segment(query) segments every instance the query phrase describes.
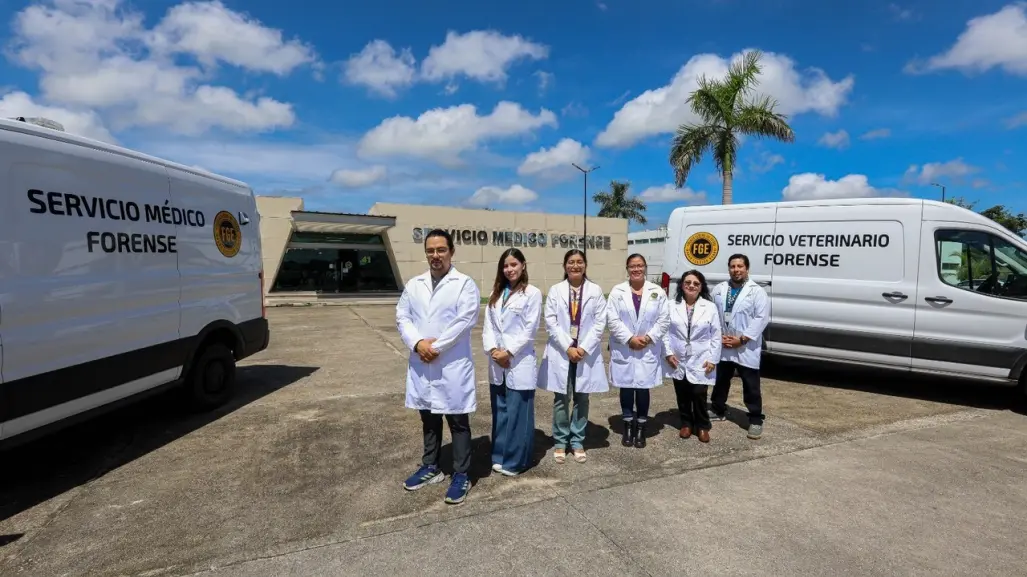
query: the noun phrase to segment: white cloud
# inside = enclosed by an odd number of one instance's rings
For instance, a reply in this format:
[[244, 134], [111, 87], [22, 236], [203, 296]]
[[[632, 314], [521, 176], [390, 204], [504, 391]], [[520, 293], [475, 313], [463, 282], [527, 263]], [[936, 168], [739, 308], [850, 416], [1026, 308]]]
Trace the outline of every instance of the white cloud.
[[242, 180], [259, 179], [275, 179], [292, 182], [321, 183], [338, 168], [359, 168], [363, 165], [356, 160], [355, 147], [350, 143], [325, 144], [302, 142], [289, 143], [281, 142], [263, 142], [252, 140], [199, 140], [178, 138], [138, 143], [134, 148], [147, 153], [191, 166], [200, 165], [211, 171], [236, 177]]
[[[178, 134], [198, 134], [216, 127], [242, 132], [292, 126], [295, 118], [292, 106], [268, 97], [242, 96], [230, 88], [208, 84], [219, 61], [253, 71], [285, 74], [301, 64], [315, 61], [313, 50], [295, 41], [283, 41], [280, 32], [263, 26], [217, 3], [183, 4], [172, 9], [151, 31], [145, 27], [143, 14], [121, 7], [121, 0], [53, 0], [49, 3], [31, 5], [16, 15], [8, 55], [15, 63], [40, 72], [41, 98], [49, 105], [77, 109], [92, 108], [116, 130], [135, 126], [164, 128]], [[192, 56], [203, 68], [179, 63], [182, 56]]]
[[873, 140], [889, 138], [891, 135], [891, 130], [887, 128], [881, 128], [868, 131], [859, 137], [862, 140]]
[[644, 190], [639, 196], [641, 199], [654, 203], [661, 203], [674, 202], [686, 204], [702, 204], [706, 202], [706, 191], [701, 191], [697, 192], [688, 187], [678, 188], [672, 184], [664, 184], [666, 185], [650, 187]]
[[539, 70], [535, 72], [534, 76], [537, 78], [538, 84], [538, 89], [540, 93], [544, 93], [547, 89], [552, 83], [555, 74], [548, 72]]
[[1005, 121], [1005, 125], [1007, 129], [1013, 129], [1018, 128], [1023, 126], [1027, 126], [1027, 111], [1026, 111], [1009, 118]]
[[891, 189], [879, 189], [870, 185], [866, 176], [859, 174], [853, 174], [847, 175], [837, 180], [827, 180], [824, 174], [804, 173], [791, 176], [788, 184], [782, 191], [782, 196], [784, 201], [851, 198], [862, 198], [882, 196], [903, 196], [907, 194], [902, 191]]
[[352, 84], [363, 85], [375, 92], [387, 97], [396, 97], [397, 89], [409, 86], [415, 81], [416, 61], [409, 48], [405, 49], [398, 53], [389, 43], [383, 40], [374, 40], [365, 46], [361, 52], [350, 57], [345, 64], [344, 80]]
[[1011, 74], [1027, 75], [1027, 2], [1013, 2], [994, 13], [970, 19], [952, 47], [947, 51], [929, 58], [926, 63], [910, 62], [906, 68], [907, 72], [922, 72], [946, 69], [959, 69], [965, 72], [983, 72], [998, 67]]
[[[722, 78], [727, 74], [730, 64], [741, 59], [742, 52], [726, 59], [714, 54], [702, 54], [694, 56], [682, 67], [668, 85], [655, 89], [648, 90], [625, 104], [596, 139], [597, 145], [607, 147], [626, 147], [650, 136], [673, 133], [681, 123], [698, 121], [686, 100], [697, 87], [698, 79], [705, 74], [709, 78]], [[796, 69], [795, 62], [786, 56], [768, 52], [763, 55], [760, 83], [755, 90], [778, 100], [777, 111], [792, 116], [812, 112], [832, 117], [846, 101], [854, 85], [854, 77], [850, 75], [837, 82], [832, 81], [823, 70], [812, 68], [803, 73]]]
[[447, 165], [460, 164], [460, 154], [475, 149], [485, 141], [523, 135], [545, 126], [557, 127], [556, 115], [548, 109], [542, 109], [535, 115], [513, 102], [502, 101], [487, 116], [480, 116], [474, 105], [464, 104], [447, 108], [437, 108], [426, 111], [416, 119], [400, 116], [386, 119], [364, 136], [359, 143], [359, 154], [369, 156], [382, 156], [403, 155], [428, 159]]
[[27, 94], [23, 92], [11, 92], [0, 98], [0, 118], [23, 117], [44, 117], [61, 123], [67, 133], [86, 137], [105, 142], [117, 143], [96, 113], [88, 110], [75, 111], [64, 108], [42, 105], [37, 103]]
[[[785, 160], [783, 156], [779, 154], [774, 154], [764, 151], [763, 151], [760, 156], [758, 161], [752, 159], [749, 163], [749, 169], [753, 172], [759, 174], [765, 173], [770, 171], [779, 164], [783, 164]], [[719, 175], [713, 175], [719, 179]], [[735, 174], [739, 173], [736, 169]]]
[[537, 193], [520, 185], [515, 184], [505, 189], [493, 186], [487, 186], [479, 188], [467, 201], [469, 205], [479, 207], [490, 207], [493, 205], [517, 205], [526, 204], [532, 202], [538, 198]]
[[904, 182], [914, 182], [921, 185], [927, 185], [936, 182], [941, 179], [949, 178], [960, 180], [972, 174], [979, 172], [979, 168], [965, 163], [961, 157], [944, 163], [939, 162], [927, 163], [921, 166], [911, 165], [904, 174]]
[[847, 148], [850, 144], [850, 137], [846, 130], [840, 130], [835, 133], [826, 133], [818, 140], [818, 144], [829, 148], [833, 148], [841, 150]]
[[526, 59], [540, 60], [548, 57], [549, 50], [547, 46], [530, 41], [519, 35], [507, 36], [494, 31], [478, 30], [460, 34], [452, 31], [448, 32], [442, 45], [431, 47], [421, 66], [421, 75], [428, 81], [452, 80], [461, 75], [482, 82], [500, 83], [506, 80], [508, 68], [518, 61]]
[[568, 138], [564, 138], [551, 148], [542, 148], [538, 151], [529, 154], [518, 168], [517, 173], [522, 176], [539, 176], [550, 179], [557, 180], [573, 177], [578, 171], [570, 163], [576, 163], [580, 165], [586, 163], [590, 156], [590, 149], [575, 140]]
[[354, 188], [367, 187], [383, 181], [387, 179], [388, 175], [386, 167], [381, 165], [375, 165], [361, 169], [340, 169], [333, 172], [330, 178], [331, 182], [347, 188]]

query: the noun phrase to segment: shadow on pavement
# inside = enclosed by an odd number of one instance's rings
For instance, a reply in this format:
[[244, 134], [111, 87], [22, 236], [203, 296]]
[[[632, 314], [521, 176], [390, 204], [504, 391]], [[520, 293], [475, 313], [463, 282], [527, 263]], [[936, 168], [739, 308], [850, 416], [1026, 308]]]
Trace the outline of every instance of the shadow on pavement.
[[[190, 413], [183, 408], [176, 390], [161, 393], [0, 453], [5, 473], [0, 479], [0, 520], [4, 520], [99, 477], [166, 445], [255, 401], [314, 373], [319, 368], [275, 365], [254, 365], [237, 367], [237, 391], [233, 399], [220, 408], [204, 413]], [[21, 536], [0, 535], [0, 546], [16, 540]]]
[[797, 383], [850, 390], [889, 396], [921, 400], [945, 404], [996, 410], [1008, 410], [1027, 415], [1027, 404], [1016, 387], [979, 381], [863, 367], [840, 365], [826, 362], [790, 359], [767, 355], [764, 359], [761, 375], [766, 378]]

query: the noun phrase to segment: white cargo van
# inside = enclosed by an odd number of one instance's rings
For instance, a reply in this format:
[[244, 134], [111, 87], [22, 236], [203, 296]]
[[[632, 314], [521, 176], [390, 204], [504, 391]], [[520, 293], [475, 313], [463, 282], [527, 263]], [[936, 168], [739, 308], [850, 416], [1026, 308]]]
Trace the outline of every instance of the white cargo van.
[[906, 198], [877, 198], [676, 208], [670, 218], [662, 284], [673, 288], [685, 270], [698, 269], [714, 284], [728, 279], [729, 256], [740, 252], [750, 258], [750, 277], [765, 287], [771, 299], [771, 318], [764, 340], [767, 353], [1021, 384], [1027, 390], [1024, 367], [1027, 362], [1027, 242], [991, 220], [953, 204]]
[[139, 153], [24, 122], [0, 119], [0, 445], [22, 441], [166, 388], [181, 385], [193, 402], [207, 409], [224, 403], [233, 392], [236, 361], [266, 348], [270, 337], [264, 311], [259, 217], [252, 191], [241, 183]]

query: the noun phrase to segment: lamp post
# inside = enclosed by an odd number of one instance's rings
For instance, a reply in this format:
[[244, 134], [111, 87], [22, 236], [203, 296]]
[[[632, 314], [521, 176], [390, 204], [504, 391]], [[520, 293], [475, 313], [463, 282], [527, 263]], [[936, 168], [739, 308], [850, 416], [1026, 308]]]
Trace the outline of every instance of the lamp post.
[[945, 203], [945, 199], [946, 193], [945, 194], [946, 189], [944, 185], [936, 183], [931, 183], [932, 186], [940, 187], [941, 189], [941, 201]]
[[583, 201], [583, 239], [582, 251], [587, 254], [587, 206], [588, 202], [587, 185], [587, 177], [589, 173], [599, 168], [599, 166], [594, 166], [588, 169], [585, 169], [575, 163], [571, 163], [575, 168], [582, 172], [584, 176]]

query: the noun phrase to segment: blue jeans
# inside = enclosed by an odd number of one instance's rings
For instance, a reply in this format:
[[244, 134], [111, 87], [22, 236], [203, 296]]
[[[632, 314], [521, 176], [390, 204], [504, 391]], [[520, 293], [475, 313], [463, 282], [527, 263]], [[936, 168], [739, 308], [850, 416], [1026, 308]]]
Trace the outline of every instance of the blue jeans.
[[491, 457], [492, 463], [501, 465], [506, 471], [521, 472], [529, 468], [533, 456], [535, 423], [534, 407], [535, 389], [527, 390], [512, 390], [502, 384], [490, 386], [490, 393], [492, 412], [492, 450]]
[[649, 389], [620, 388], [620, 401], [623, 418], [626, 420], [636, 419], [640, 422], [647, 422], [651, 396]]
[[[553, 435], [555, 448], [567, 450], [568, 444], [572, 450], [583, 449], [585, 433], [588, 422], [589, 402], [589, 393], [575, 393], [576, 375], [576, 365], [571, 362], [567, 383], [567, 394], [556, 393], [554, 397], [553, 416]], [[573, 399], [573, 410], [568, 406]]]

